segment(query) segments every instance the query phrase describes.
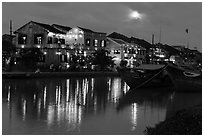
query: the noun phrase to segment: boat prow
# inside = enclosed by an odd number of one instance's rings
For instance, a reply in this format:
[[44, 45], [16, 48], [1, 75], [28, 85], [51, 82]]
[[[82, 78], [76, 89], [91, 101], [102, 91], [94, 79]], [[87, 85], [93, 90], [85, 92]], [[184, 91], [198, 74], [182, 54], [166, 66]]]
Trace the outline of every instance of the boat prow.
[[172, 84], [169, 79], [168, 74], [165, 69], [168, 66], [164, 65], [160, 65], [147, 64], [143, 65], [142, 65], [133, 69], [124, 68], [118, 69], [118, 73], [119, 72], [121, 77], [131, 89], [133, 89], [145, 87], [160, 87], [170, 85]]
[[176, 91], [185, 92], [201, 92], [202, 90], [202, 74], [198, 72], [194, 72], [186, 70], [184, 68], [171, 64], [169, 64], [166, 69], [169, 74], [170, 77], [174, 85]]

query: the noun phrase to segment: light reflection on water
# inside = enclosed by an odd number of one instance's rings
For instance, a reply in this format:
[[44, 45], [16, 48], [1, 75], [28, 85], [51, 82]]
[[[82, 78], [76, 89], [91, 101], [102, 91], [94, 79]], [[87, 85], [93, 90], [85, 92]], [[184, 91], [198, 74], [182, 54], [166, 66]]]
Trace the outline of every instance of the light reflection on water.
[[[3, 134], [143, 134], [147, 126], [153, 126], [169, 117], [178, 110], [190, 106], [201, 103], [201, 93], [174, 93], [171, 88], [149, 89], [142, 89], [134, 91], [130, 90], [126, 83], [119, 78], [115, 77], [98, 77], [96, 78], [81, 78], [59, 79], [40, 79], [18, 80], [3, 80], [2, 89], [3, 89], [2, 120], [2, 128]], [[189, 99], [191, 99], [191, 103], [189, 103]]]
[[132, 104], [131, 118], [132, 126], [132, 130], [135, 130], [137, 125], [137, 104], [135, 103]]

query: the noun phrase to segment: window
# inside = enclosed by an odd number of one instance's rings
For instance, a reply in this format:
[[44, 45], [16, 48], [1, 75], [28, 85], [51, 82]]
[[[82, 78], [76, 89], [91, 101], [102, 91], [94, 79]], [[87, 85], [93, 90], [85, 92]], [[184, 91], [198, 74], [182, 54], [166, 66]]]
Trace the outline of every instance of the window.
[[105, 39], [104, 41], [104, 47], [106, 47], [106, 44], [107, 46]]
[[81, 34], [79, 34], [79, 38], [82, 38], [84, 36]]
[[120, 54], [120, 50], [114, 50], [114, 54]]
[[54, 44], [58, 44], [58, 38], [54, 38]]
[[134, 54], [135, 52], [135, 50], [131, 48], [129, 48], [128, 52], [129, 50], [129, 54]]
[[86, 45], [89, 46], [90, 46], [90, 39], [86, 39]]
[[126, 51], [128, 51], [126, 46], [125, 48], [124, 46], [124, 53], [129, 53]]
[[67, 62], [67, 55], [62, 55], [64, 54], [60, 55], [60, 62]]
[[59, 39], [59, 40], [61, 44], [65, 44], [65, 39]]
[[94, 41], [94, 45], [96, 48], [98, 44], [98, 40], [95, 39]]
[[77, 50], [77, 54], [84, 54], [84, 51], [82, 50]]
[[39, 55], [39, 60], [37, 61], [41, 62], [45, 62], [45, 55], [41, 55], [40, 57]]
[[106, 46], [103, 44], [105, 44], [103, 39], [102, 41], [101, 39], [101, 47], [102, 47]]
[[27, 40], [27, 36], [25, 35], [20, 35], [18, 38], [18, 44], [26, 44]]
[[52, 44], [52, 37], [48, 37], [47, 45], [48, 44]]
[[35, 34], [34, 37], [34, 44], [42, 44], [42, 42], [43, 34]]

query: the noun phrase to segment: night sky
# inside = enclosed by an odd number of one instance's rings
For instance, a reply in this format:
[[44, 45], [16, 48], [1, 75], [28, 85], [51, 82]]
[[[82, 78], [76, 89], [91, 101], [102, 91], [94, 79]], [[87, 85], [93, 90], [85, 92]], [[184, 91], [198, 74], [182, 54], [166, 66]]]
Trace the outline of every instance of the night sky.
[[189, 32], [189, 38], [190, 48], [194, 49], [195, 46], [200, 52], [202, 47], [202, 2], [192, 3], [178, 3], [156, 2], [149, 3], [147, 2], [144, 3], [140, 2], [127, 2], [129, 3], [122, 2], [112, 3], [106, 2], [84, 3], [80, 2], [74, 3], [69, 2], [65, 3], [42, 3], [38, 2], [32, 3], [19, 2], [15, 3], [7, 3], [3, 2], [2, 5], [2, 34], [9, 33], [9, 20], [11, 19], [13, 22], [13, 29], [14, 31], [28, 22], [32, 20], [38, 22], [50, 24], [58, 24], [67, 26], [72, 27], [79, 26], [91, 29], [94, 31], [104, 32], [109, 34], [115, 31], [123, 34], [127, 36], [133, 36], [139, 38], [145, 39], [146, 41], [151, 42], [151, 38], [153, 33], [155, 36], [155, 42], [159, 42], [160, 30], [161, 27], [161, 42], [165, 44], [174, 45], [187, 45], [187, 34], [185, 30], [188, 28]]

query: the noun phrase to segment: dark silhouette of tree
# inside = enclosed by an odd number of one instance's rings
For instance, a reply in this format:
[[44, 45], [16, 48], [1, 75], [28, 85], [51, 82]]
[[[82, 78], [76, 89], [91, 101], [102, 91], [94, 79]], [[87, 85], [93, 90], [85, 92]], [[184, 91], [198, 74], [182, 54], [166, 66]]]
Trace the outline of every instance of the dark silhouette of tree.
[[26, 49], [21, 49], [20, 52], [21, 60], [20, 60], [22, 65], [26, 66], [26, 68], [30, 69], [34, 69], [34, 71], [37, 67], [37, 64], [40, 60], [43, 55], [43, 54], [39, 48], [24, 48]]
[[128, 62], [125, 60], [121, 60], [120, 65], [120, 67], [126, 67]]
[[70, 62], [70, 66], [69, 71], [77, 71], [77, 66], [79, 63], [78, 64], [79, 56], [73, 55], [72, 54], [72, 58]]
[[98, 65], [100, 68], [100, 70], [104, 70], [103, 71], [108, 69], [109, 68], [113, 67], [114, 65], [114, 63], [113, 58], [107, 55], [108, 52], [106, 50], [102, 49], [98, 50], [94, 53], [93, 63], [91, 64], [96, 65]]
[[10, 53], [15, 51], [15, 45], [12, 44], [12, 42], [4, 40], [2, 40], [2, 51], [5, 51]]

